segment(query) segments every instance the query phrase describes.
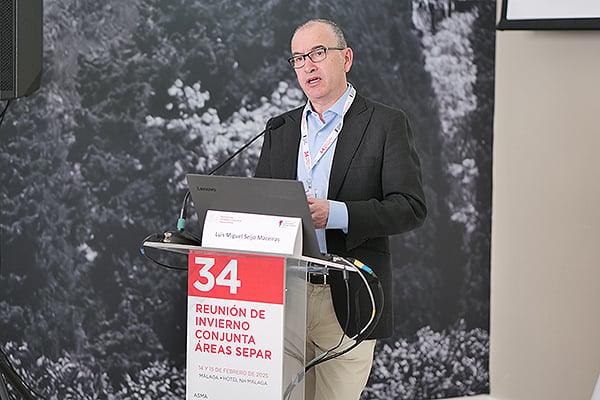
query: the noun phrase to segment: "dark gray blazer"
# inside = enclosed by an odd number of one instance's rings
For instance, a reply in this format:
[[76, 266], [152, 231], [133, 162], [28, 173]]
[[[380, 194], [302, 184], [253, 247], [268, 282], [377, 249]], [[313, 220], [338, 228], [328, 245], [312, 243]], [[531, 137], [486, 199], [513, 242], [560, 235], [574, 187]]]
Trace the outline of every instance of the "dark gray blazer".
[[[328, 199], [345, 202], [349, 218], [348, 235], [341, 230], [327, 230], [327, 247], [330, 254], [356, 258], [373, 269], [383, 284], [385, 299], [382, 318], [369, 338], [380, 338], [389, 336], [393, 333], [392, 286], [392, 270], [388, 236], [411, 230], [421, 225], [426, 217], [426, 205], [421, 179], [420, 163], [414, 144], [412, 131], [406, 115], [401, 111], [372, 101], [358, 94], [345, 117], [343, 128], [337, 140], [330, 177]], [[265, 178], [296, 179], [302, 111], [301, 107], [282, 114], [285, 123], [277, 129], [266, 132], [262, 149], [255, 176]], [[351, 337], [362, 328], [371, 316], [371, 303], [363, 284], [356, 274], [350, 274], [350, 316], [346, 334]], [[347, 319], [347, 302], [346, 287], [341, 275], [334, 273], [331, 278], [333, 301], [340, 326], [345, 327]]]

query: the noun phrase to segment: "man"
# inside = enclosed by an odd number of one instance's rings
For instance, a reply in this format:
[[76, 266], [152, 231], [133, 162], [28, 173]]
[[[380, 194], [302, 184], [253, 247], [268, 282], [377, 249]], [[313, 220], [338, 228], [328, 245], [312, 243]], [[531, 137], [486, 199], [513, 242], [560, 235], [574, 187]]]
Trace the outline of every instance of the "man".
[[[306, 105], [283, 114], [285, 124], [267, 132], [256, 171], [256, 177], [295, 179], [303, 181], [322, 252], [357, 259], [372, 268], [382, 282], [385, 300], [382, 317], [369, 337], [348, 353], [318, 365], [307, 374], [305, 381], [306, 399], [331, 400], [358, 399], [367, 382], [372, 362], [375, 339], [390, 336], [393, 330], [391, 259], [389, 249], [389, 236], [411, 230], [422, 224], [427, 214], [421, 180], [420, 164], [414, 145], [409, 121], [403, 112], [363, 98], [347, 81], [346, 76], [353, 64], [353, 51], [348, 46], [341, 30], [335, 23], [325, 20], [311, 20], [297, 28], [291, 40], [292, 56], [289, 61], [308, 100]], [[372, 305], [361, 279], [355, 274], [350, 274], [349, 295], [342, 273], [331, 272], [328, 276], [309, 276], [307, 295], [307, 361], [338, 345], [345, 332], [344, 342], [360, 332], [371, 316]]]

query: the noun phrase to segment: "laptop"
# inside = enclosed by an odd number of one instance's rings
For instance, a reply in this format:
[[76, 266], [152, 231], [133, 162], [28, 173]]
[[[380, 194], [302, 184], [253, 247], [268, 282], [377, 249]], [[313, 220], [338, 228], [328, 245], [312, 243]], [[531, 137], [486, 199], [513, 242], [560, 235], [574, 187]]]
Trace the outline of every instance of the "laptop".
[[298, 217], [302, 219], [303, 244], [303, 256], [321, 259], [327, 258], [320, 251], [303, 185], [301, 182], [293, 180], [255, 178], [191, 174], [186, 175], [192, 200], [200, 222], [200, 229], [203, 229], [207, 210], [236, 212], [291, 217]]

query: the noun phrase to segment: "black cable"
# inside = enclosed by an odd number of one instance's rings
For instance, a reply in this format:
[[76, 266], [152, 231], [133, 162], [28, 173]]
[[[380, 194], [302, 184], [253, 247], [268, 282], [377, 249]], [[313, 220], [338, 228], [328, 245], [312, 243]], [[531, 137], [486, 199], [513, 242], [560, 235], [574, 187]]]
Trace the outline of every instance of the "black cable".
[[141, 254], [148, 259], [154, 263], [162, 267], [169, 269], [182, 271], [186, 271], [188, 270], [187, 265], [185, 268], [179, 267], [174, 266], [162, 263], [157, 260], [149, 255], [145, 250], [144, 247], [144, 243], [150, 239], [153, 238], [157, 239], [161, 239], [164, 235], [156, 233], [155, 234], [151, 234], [149, 235], [141, 241], [140, 250]]
[[[304, 379], [305, 375], [309, 370], [317, 365], [345, 354], [355, 348], [372, 333], [381, 318], [384, 305], [384, 295], [383, 288], [379, 279], [373, 270], [356, 259], [350, 259], [336, 256], [335, 261], [342, 261], [356, 270], [356, 272], [365, 277], [369, 277], [376, 282], [379, 303], [381, 306], [377, 308], [377, 300], [373, 305], [375, 314], [370, 324], [363, 332], [360, 332], [353, 338], [354, 342], [351, 346], [339, 352], [328, 355], [343, 343], [340, 343], [309, 362], [304, 369], [294, 376], [283, 394], [282, 398], [286, 400], [290, 397], [295, 387]], [[346, 285], [347, 301], [347, 317], [344, 332], [345, 332], [349, 323], [350, 308], [349, 303], [349, 295], [348, 272], [344, 268], [343, 272]], [[364, 278], [365, 284], [369, 285]]]
[[0, 115], [0, 128], [2, 125], [2, 123], [6, 114], [8, 108], [11, 102], [11, 100], [8, 100], [1, 114]]
[[43, 400], [49, 400], [31, 388], [31, 386], [20, 377], [1, 346], [0, 347], [0, 379], [6, 378], [4, 381], [8, 380], [11, 385], [24, 399], [31, 400], [35, 400], [34, 395]]
[[[324, 362], [340, 356], [350, 351], [356, 347], [372, 333], [380, 319], [381, 318], [384, 305], [384, 295], [383, 288], [379, 279], [374, 271], [357, 260], [351, 262], [344, 258], [340, 258], [346, 263], [357, 267], [357, 272], [362, 274], [366, 277], [371, 277], [376, 283], [381, 306], [376, 308], [376, 312], [373, 320], [370, 326], [364, 331], [358, 334], [354, 339], [354, 344], [340, 352], [326, 356], [317, 360], [311, 365], [306, 368], [306, 370], [312, 367]], [[358, 266], [362, 264], [362, 268]]]
[[[323, 358], [316, 361], [313, 366], [317, 365], [340, 356], [347, 353], [355, 348], [371, 334], [381, 317], [381, 312], [378, 312], [373, 322], [371, 327], [361, 334], [354, 339], [355, 341], [353, 345], [347, 348], [342, 351]], [[378, 287], [381, 299], [383, 299], [383, 288], [379, 282]]]
[[[348, 328], [350, 320], [350, 299], [349, 276], [347, 270], [343, 270], [343, 274], [346, 291], [346, 317], [344, 325], [341, 336], [339, 341], [336, 345], [331, 348], [327, 350], [320, 356], [325, 358], [331, 353], [337, 349], [342, 345], [344, 340], [345, 334]], [[305, 366], [305, 373], [315, 366], [321, 362], [316, 362]]]
[[8, 392], [7, 385], [6, 386], [5, 380], [2, 373], [0, 373], [0, 400], [10, 400], [14, 399], [14, 398], [11, 393]]
[[187, 191], [182, 202], [179, 218], [177, 222], [177, 228], [179, 232], [183, 232], [185, 228], [186, 221], [187, 215], [187, 204], [192, 191], [188, 190]]
[[350, 318], [350, 299], [349, 276], [347, 270], [343, 269], [343, 274], [346, 292], [346, 318], [345, 323], [343, 328], [343, 332], [339, 342], [335, 347], [327, 351], [327, 353], [331, 352], [338, 348], [342, 345], [345, 334], [349, 326]]
[[[24, 379], [20, 377], [2, 347], [0, 345], [0, 385], [2, 385], [2, 392], [0, 392], [0, 397], [4, 397], [5, 394], [14, 400], [14, 396], [3, 390], [7, 389], [6, 383], [9, 383], [13, 389], [19, 393], [22, 397], [28, 400], [35, 400], [34, 395], [41, 399], [46, 400], [46, 398], [35, 391], [31, 387]], [[0, 129], [3, 122], [9, 106], [12, 100], [8, 99], [6, 104], [0, 115]]]

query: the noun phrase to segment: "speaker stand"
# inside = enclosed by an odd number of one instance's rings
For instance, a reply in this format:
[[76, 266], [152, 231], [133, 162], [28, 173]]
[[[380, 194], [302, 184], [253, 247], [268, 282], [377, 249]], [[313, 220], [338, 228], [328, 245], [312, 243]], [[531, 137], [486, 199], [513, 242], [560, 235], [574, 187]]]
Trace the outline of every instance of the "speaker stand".
[[23, 399], [30, 400], [36, 400], [36, 399], [10, 365], [8, 358], [2, 349], [0, 349], [0, 400], [11, 400], [7, 392], [6, 381], [10, 384], [13, 389], [21, 395]]

